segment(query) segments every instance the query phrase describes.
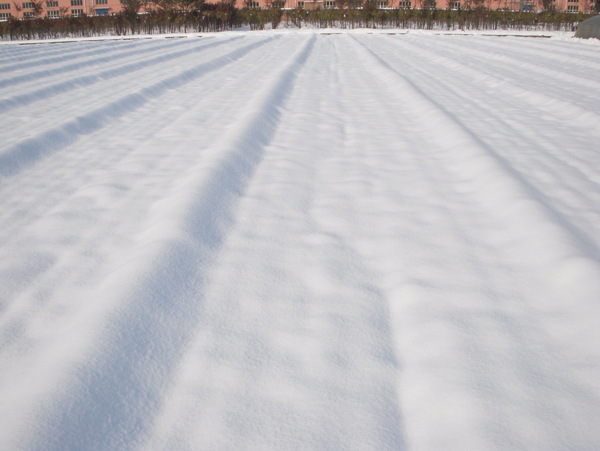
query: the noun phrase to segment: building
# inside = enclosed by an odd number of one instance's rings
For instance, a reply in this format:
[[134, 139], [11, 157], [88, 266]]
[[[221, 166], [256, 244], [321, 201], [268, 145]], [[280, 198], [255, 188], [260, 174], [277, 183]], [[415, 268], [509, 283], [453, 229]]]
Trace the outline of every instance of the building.
[[121, 10], [121, 4], [120, 0], [60, 0], [34, 1], [28, 0], [22, 1], [16, 0], [10, 1], [4, 0], [0, 0], [0, 19], [6, 20], [12, 17], [19, 19], [41, 17], [58, 18], [66, 16], [80, 16], [84, 14], [91, 15], [106, 15]]
[[[19, 19], [41, 17], [57, 18], [66, 16], [97, 15], [106, 15], [119, 12], [127, 0], [0, 0], [0, 20], [7, 20], [11, 17]], [[551, 8], [560, 11], [588, 13], [594, 11], [594, 0], [376, 0], [378, 8], [428, 8], [449, 9], [467, 9], [481, 6], [491, 9], [506, 9], [516, 11], [539, 11]], [[291, 9], [297, 8], [314, 9], [333, 9], [341, 5], [334, 0], [235, 0], [237, 7], [241, 8], [245, 7], [258, 9], [269, 8], [273, 6]], [[213, 4], [219, 0], [207, 0]], [[345, 0], [343, 4], [347, 5], [349, 1]]]

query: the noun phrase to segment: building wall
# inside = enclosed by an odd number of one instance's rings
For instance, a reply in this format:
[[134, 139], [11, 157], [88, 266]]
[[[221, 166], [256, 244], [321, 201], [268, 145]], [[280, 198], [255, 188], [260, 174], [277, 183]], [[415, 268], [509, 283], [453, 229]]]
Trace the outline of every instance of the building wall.
[[[540, 11], [544, 9], [543, 0], [378, 0], [375, 1], [388, 8], [400, 8], [404, 7], [417, 8], [423, 8], [435, 4], [436, 8], [441, 9], [466, 9], [475, 7], [478, 4], [490, 9], [507, 9], [515, 11], [527, 10], [536, 11]], [[547, 0], [548, 4], [553, 4], [556, 11], [568, 11], [570, 6], [573, 11], [587, 12], [591, 12], [594, 4], [594, 0]], [[306, 9], [327, 8], [336, 3], [335, 1], [319, 0], [284, 0], [283, 5], [284, 8], [293, 8], [302, 7]], [[268, 8], [273, 0], [252, 0], [261, 8]], [[242, 0], [237, 0], [236, 5], [241, 8], [246, 5], [248, 1]]]
[[28, 0], [0, 0], [0, 19], [4, 19], [8, 18], [7, 14], [19, 19], [30, 17], [59, 17], [72, 15], [79, 16], [83, 14], [94, 15], [110, 14], [121, 10], [121, 0], [45, 0], [41, 2]]
[[[78, 16], [83, 14], [92, 15], [112, 14], [121, 10], [122, 6], [121, 0], [45, 0], [40, 3], [29, 0], [0, 0], [0, 19], [6, 20], [11, 16], [16, 18], [35, 17], [59, 17], [71, 15]], [[490, 9], [530, 10], [535, 11], [543, 10], [543, 0], [378, 0], [379, 7], [396, 8], [421, 8], [434, 5], [440, 9], [465, 9], [480, 4]], [[591, 12], [593, 7], [593, 0], [545, 0], [554, 4], [556, 11]], [[333, 8], [337, 6], [334, 0], [279, 0], [279, 6], [286, 8], [293, 8], [302, 7], [306, 9]], [[236, 6], [240, 8], [247, 6], [258, 8], [267, 8], [274, 4], [274, 0], [236, 0]], [[207, 0], [213, 4], [219, 0]], [[39, 5], [36, 9], [35, 2]]]

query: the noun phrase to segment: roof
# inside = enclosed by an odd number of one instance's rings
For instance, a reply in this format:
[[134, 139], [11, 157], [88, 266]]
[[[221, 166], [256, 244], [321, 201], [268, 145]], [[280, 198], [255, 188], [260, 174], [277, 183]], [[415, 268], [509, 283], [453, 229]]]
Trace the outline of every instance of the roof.
[[575, 34], [575, 37], [588, 39], [589, 38], [593, 38], [600, 39], [600, 15], [588, 19], [580, 23], [578, 28]]

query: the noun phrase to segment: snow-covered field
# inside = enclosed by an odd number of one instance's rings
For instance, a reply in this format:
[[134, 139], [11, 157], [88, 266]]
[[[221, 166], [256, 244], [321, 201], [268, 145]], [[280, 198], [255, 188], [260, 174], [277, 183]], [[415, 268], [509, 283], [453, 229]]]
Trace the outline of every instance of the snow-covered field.
[[0, 46], [0, 450], [596, 450], [600, 448], [600, 53], [600, 41], [433, 34], [435, 33], [299, 32], [232, 33], [186, 37]]

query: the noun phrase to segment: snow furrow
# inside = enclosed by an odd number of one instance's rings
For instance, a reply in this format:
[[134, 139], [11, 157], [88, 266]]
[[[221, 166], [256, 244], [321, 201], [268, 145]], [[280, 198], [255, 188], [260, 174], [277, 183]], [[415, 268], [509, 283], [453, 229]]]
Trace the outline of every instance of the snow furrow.
[[[588, 82], [596, 81], [593, 75], [600, 67], [600, 59], [598, 59], [597, 51], [591, 49], [587, 52], [575, 43], [571, 42], [562, 44], [568, 47], [561, 51], [559, 47], [561, 43], [554, 41], [539, 40], [525, 46], [519, 45], [520, 38], [509, 38], [505, 41], [498, 42], [497, 40], [487, 38], [479, 39], [470, 46], [461, 58], [472, 56], [483, 58], [487, 61], [503, 62], [505, 70], [511, 70], [511, 64], [514, 60], [520, 65], [525, 62], [528, 69], [538, 73], [545, 67], [554, 73], [564, 73], [568, 75], [573, 71], [577, 72], [577, 76], [573, 74], [575, 81], [579, 78]], [[451, 49], [453, 54], [461, 48], [456, 46], [456, 42], [441, 42], [439, 48]]]
[[[86, 217], [92, 212], [106, 214], [113, 201], [126, 211], [135, 211], [142, 215], [147, 203], [175, 181], [178, 174], [200, 155], [216, 139], [226, 133], [235, 117], [231, 112], [238, 110], [236, 99], [226, 93], [253, 89], [247, 80], [259, 80], [265, 75], [255, 60], [268, 67], [281, 58], [281, 51], [275, 48], [260, 55], [251, 53], [216, 71], [211, 72], [182, 92], [170, 90], [165, 95], [151, 100], [142, 107], [111, 124], [110, 133], [100, 131], [83, 136], [77, 144], [77, 151], [60, 152], [32, 168], [12, 183], [7, 180], [2, 187], [0, 195], [6, 208], [0, 211], [0, 227], [5, 232], [4, 249], [9, 254], [17, 252], [24, 243], [43, 239], [35, 229], [36, 222], [53, 217], [52, 238], [56, 243], [69, 244], [72, 250], [90, 221], [95, 219]], [[45, 261], [42, 251], [23, 257], [23, 261]], [[77, 216], [79, 220], [69, 227], [58, 230], [62, 221]], [[53, 174], [51, 187], [37, 182], [47, 173]], [[14, 260], [3, 263], [15, 271], [22, 266]], [[189, 129], [190, 122], [203, 129], [200, 134]], [[135, 142], [122, 146], [123, 135]], [[135, 180], [144, 185], [144, 189], [137, 188]], [[82, 210], [84, 199], [91, 203]], [[33, 277], [35, 271], [22, 268]], [[192, 145], [198, 149], [193, 153], [188, 150]], [[172, 149], [164, 153], [159, 149]], [[130, 206], [123, 206], [123, 202], [128, 202]], [[227, 76], [232, 72], [240, 75]]]
[[[103, 224], [110, 228], [123, 221], [117, 212], [135, 212], [143, 217], [148, 205], [177, 183], [177, 175], [183, 172], [209, 149], [211, 145], [228, 131], [227, 121], [237, 118], [235, 101], [225, 102], [222, 95], [231, 90], [240, 90], [248, 84], [244, 76], [261, 78], [265, 71], [254, 64], [250, 53], [244, 66], [234, 66], [245, 75], [224, 82], [219, 74], [214, 75], [221, 85], [214, 86], [204, 80], [195, 90], [157, 100], [163, 111], [148, 119], [148, 111], [154, 111], [156, 106], [151, 103], [143, 110], [129, 116], [128, 120], [111, 130], [116, 136], [91, 136], [84, 139], [93, 141], [100, 151], [93, 147], [89, 152], [78, 152], [75, 159], [71, 152], [49, 160], [12, 183], [3, 186], [2, 197], [6, 206], [27, 210], [27, 215], [11, 214], [8, 207], [0, 218], [1, 228], [7, 234], [3, 243], [6, 254], [18, 254], [24, 243], [41, 240], [71, 245], [69, 254], [85, 254], [90, 246], [106, 247], [104, 229], [94, 228], [95, 214], [101, 214], [115, 224]], [[188, 117], [208, 127], [201, 135], [190, 132]], [[136, 145], [117, 148], [114, 143], [123, 136], [129, 136], [137, 140]], [[40, 187], [34, 182], [48, 172], [53, 173], [54, 177], [50, 186]], [[45, 223], [50, 237], [44, 238], [38, 235], [38, 223]], [[265, 62], [276, 60], [285, 54], [285, 50], [277, 50]], [[13, 270], [20, 266], [15, 258], [4, 266]], [[31, 288], [38, 281], [34, 278], [25, 280]], [[13, 302], [14, 306], [23, 311], [23, 302]], [[38, 258], [33, 253], [27, 260], [32, 261]], [[5, 291], [14, 298], [18, 292]], [[211, 111], [218, 106], [225, 111]], [[115, 214], [107, 215], [110, 209], [115, 210]], [[94, 193], [100, 194], [100, 198], [93, 198]], [[77, 216], [74, 224], [68, 223]], [[168, 153], [161, 149], [171, 149]], [[34, 312], [26, 312], [27, 317]]]
[[[585, 127], [579, 129], [577, 122], [550, 121], [550, 112], [536, 108], [529, 112], [526, 105], [515, 108], [516, 102], [510, 90], [503, 92], [502, 87], [496, 87], [492, 95], [478, 93], [490, 83], [475, 70], [462, 70], [460, 63], [455, 63], [460, 69], [448, 73], [444, 79], [435, 76], [431, 68], [447, 58], [440, 54], [428, 64], [421, 58], [418, 65], [406, 62], [416, 83], [421, 85], [436, 98], [439, 103], [443, 103], [471, 134], [480, 136], [484, 142], [502, 156], [510, 166], [540, 192], [558, 194], [548, 198], [552, 205], [560, 210], [561, 215], [572, 218], [570, 226], [577, 235], [585, 237], [586, 242], [595, 241], [595, 231], [600, 217], [591, 216], [595, 206], [600, 202], [598, 195], [600, 180], [593, 164], [596, 158], [594, 144], [594, 131]], [[570, 152], [566, 153], [547, 132], [550, 127], [555, 135], [569, 136]], [[527, 127], [522, 126], [526, 117], [540, 117], [530, 121]], [[503, 112], [515, 109], [508, 121]], [[551, 186], [561, 185], [562, 190], [552, 190]], [[413, 53], [422, 57], [422, 51], [417, 51]], [[382, 52], [386, 52], [386, 46], [380, 47]], [[545, 149], [535, 151], [536, 147]]]
[[[128, 58], [127, 63], [122, 65], [98, 72], [97, 68], [102, 62], [103, 58], [91, 60], [74, 65], [72, 69], [80, 71], [88, 66], [94, 70], [88, 75], [71, 78], [67, 81], [62, 81], [32, 90], [25, 94], [17, 95], [0, 100], [0, 108], [4, 113], [16, 108], [23, 107], [59, 94], [64, 94], [77, 88], [83, 87], [87, 90], [94, 88], [94, 84], [100, 81], [105, 82], [123, 75], [129, 75], [134, 72], [146, 69], [182, 57], [189, 57], [210, 47], [221, 45], [224, 41], [204, 43], [200, 46], [188, 45], [192, 48], [175, 51], [168, 46], [170, 53], [164, 53], [164, 48], [137, 49], [131, 52], [138, 57], [147, 52], [161, 53], [158, 57], [150, 58], [143, 56], [136, 62], [131, 62], [130, 54], [118, 57]], [[111, 63], [118, 58], [108, 57], [103, 60]], [[48, 74], [41, 74], [46, 80]]]
[[[211, 149], [155, 205], [146, 226], [140, 230], [132, 256], [117, 264], [119, 272], [107, 273], [94, 285], [83, 290], [80, 294], [104, 300], [65, 316], [60, 324], [61, 333], [47, 334], [44, 349], [67, 350], [57, 362], [40, 361], [39, 365], [46, 368], [46, 389], [54, 384], [69, 384], [70, 391], [29, 397], [27, 407], [38, 406], [41, 425], [35, 436], [29, 436], [30, 446], [48, 449], [121, 449], [129, 447], [144, 432], [148, 415], [159, 405], [162, 387], [190, 331], [186, 317], [190, 318], [201, 303], [204, 272], [217, 251], [234, 213], [234, 206], [261, 157], [262, 149], [277, 126], [280, 107], [286, 99], [286, 86], [293, 81], [297, 68], [310, 52], [311, 42], [305, 42], [276, 73], [264, 80], [266, 84], [254, 94], [238, 122], [238, 132], [214, 143]], [[89, 329], [79, 343], [67, 345], [65, 334], [75, 331]], [[3, 423], [15, 433], [15, 419], [28, 411], [23, 408]], [[29, 375], [18, 390], [13, 387], [12, 396], [17, 396], [33, 377]], [[10, 434], [5, 438], [7, 446], [23, 446], [23, 442], [10, 442], [16, 438]], [[33, 351], [19, 360], [39, 358]], [[81, 359], [84, 352], [94, 356], [90, 359]], [[20, 366], [14, 363], [12, 371]]]
[[[380, 79], [395, 90], [412, 115], [406, 118], [405, 129], [428, 135], [432, 150], [421, 157], [423, 172], [431, 177], [433, 194], [420, 193], [420, 198], [443, 200], [430, 220], [444, 224], [444, 209], [458, 235], [454, 237], [461, 252], [455, 258], [472, 263], [470, 268], [460, 266], [450, 272], [456, 276], [453, 284], [440, 274], [434, 279], [434, 262], [427, 260], [428, 271], [413, 279], [394, 281], [392, 293], [404, 302], [393, 306], [396, 321], [406, 325], [398, 345], [401, 360], [407, 367], [405, 379], [412, 384], [403, 384], [399, 396], [406, 399], [403, 410], [406, 419], [408, 441], [419, 449], [450, 448], [426, 432], [414, 430], [412, 421], [423, 411], [431, 419], [432, 413], [423, 408], [429, 397], [446, 400], [448, 409], [439, 419], [446, 422], [451, 411], [479, 412], [478, 419], [456, 417], [458, 423], [445, 435], [458, 434], [453, 441], [457, 449], [486, 447], [492, 449], [519, 448], [560, 449], [575, 440], [585, 450], [598, 438], [585, 433], [598, 415], [593, 374], [596, 368], [581, 366], [598, 359], [594, 347], [580, 345], [594, 340], [593, 323], [584, 319], [589, 312], [596, 311], [595, 302], [600, 293], [598, 264], [593, 247], [572, 232], [554, 210], [539, 202], [537, 194], [481, 142], [471, 136], [461, 123], [418, 87], [418, 80], [391, 68], [388, 63], [365, 52], [356, 52], [371, 68], [382, 67]], [[455, 372], [455, 377], [429, 385], [464, 390], [456, 400], [437, 392], [419, 396], [410, 393], [411, 385], [427, 374], [431, 361], [423, 349], [418, 357], [407, 358], [409, 344], [418, 347], [419, 343], [450, 348], [457, 362], [471, 361], [474, 368], [456, 367], [455, 362], [437, 362], [446, 368], [442, 373], [447, 377]], [[510, 409], [512, 404], [496, 405], [494, 399], [514, 399], [514, 389], [527, 393], [527, 402], [534, 411], [555, 412], [555, 416], [541, 416], [530, 426], [532, 435], [518, 431], [508, 418], [528, 418], [527, 414]], [[474, 286], [467, 292], [476, 293], [481, 289], [477, 310], [482, 316], [476, 319], [468, 308], [468, 296], [460, 294], [462, 284], [473, 278]], [[571, 407], [563, 401], [575, 393], [586, 413], [573, 421]], [[451, 238], [441, 235], [442, 244], [433, 259], [443, 261], [443, 249], [451, 250]], [[535, 280], [538, 292], [529, 291], [520, 274], [507, 271], [511, 267], [526, 274], [530, 284]], [[414, 322], [423, 322], [424, 330], [414, 330], [400, 315], [407, 315]], [[512, 279], [516, 292], [494, 290]], [[460, 438], [473, 440], [482, 434], [488, 436], [488, 442], [462, 442]], [[508, 373], [493, 359], [511, 360]], [[461, 326], [454, 330], [438, 322], [444, 318]], [[427, 257], [426, 248], [417, 248], [416, 260]], [[501, 431], [507, 427], [515, 434], [506, 437]], [[479, 328], [483, 317], [488, 331]], [[564, 300], [568, 298], [577, 300], [576, 306]], [[488, 259], [478, 261], [478, 255], [488, 255]], [[432, 358], [440, 352], [429, 348]], [[474, 393], [473, 406], [466, 402]], [[493, 374], [505, 376], [495, 382]], [[419, 273], [417, 267], [406, 272]], [[476, 233], [488, 229], [488, 235]], [[436, 336], [444, 337], [443, 342], [437, 341]], [[549, 363], [542, 355], [555, 360]], [[560, 441], [566, 435], [571, 441]], [[556, 380], [545, 378], [550, 373]], [[560, 327], [556, 317], [564, 321]], [[556, 398], [546, 398], [552, 392]]]
[[[68, 95], [55, 95], [60, 93], [42, 89], [45, 95], [53, 95], [53, 102], [36, 102], [31, 105], [27, 105], [30, 99], [28, 89], [21, 87], [15, 97], [17, 101], [27, 103], [23, 107], [15, 109], [5, 116], [5, 125], [15, 131], [3, 145], [8, 148], [14, 143], [20, 142], [22, 135], [32, 136], [32, 129], [39, 133], [57, 127], [61, 127], [68, 117], [77, 117], [88, 111], [93, 111], [104, 106], [112, 101], [117, 101], [134, 92], [139, 92], [141, 87], [152, 85], [158, 82], [173, 78], [177, 74], [182, 74], [201, 63], [208, 63], [223, 56], [222, 47], [208, 45], [204, 52], [197, 53], [194, 58], [180, 54], [178, 59], [170, 60], [171, 65], [154, 65], [154, 70], [137, 71], [138, 77], [132, 77], [128, 70], [110, 77], [96, 78], [94, 74], [101, 72], [102, 68], [114, 66], [108, 63], [98, 67], [91, 67], [86, 71], [81, 72], [84, 77], [83, 83], [74, 83], [61, 79], [56, 90], [69, 89]], [[58, 116], [53, 113], [53, 108], [60, 108], [64, 115]], [[87, 85], [91, 74], [95, 83], [89, 86], [94, 89], [89, 89]], [[203, 42], [196, 41], [195, 47], [204, 48]], [[130, 70], [136, 68], [129, 66]], [[210, 70], [207, 74], [215, 72]]]
[[[566, 57], [571, 59], [575, 53], [583, 60], [592, 60], [592, 65], [594, 65], [593, 61], [597, 56], [597, 49], [594, 47], [599, 44], [588, 40], [563, 40], [553, 39], [550, 41], [538, 40], [534, 39], [527, 43], [527, 47], [534, 53], [541, 49], [544, 53], [550, 53], [555, 55], [559, 58]], [[507, 41], [497, 42], [493, 39], [490, 43], [496, 42], [499, 47], [501, 52], [505, 49], [510, 51], [511, 44], [516, 52], [521, 51], [521, 49], [515, 47], [516, 42], [511, 39]], [[551, 42], [550, 46], [553, 50], [550, 50], [548, 42]], [[581, 65], [581, 60], [576, 64]]]
[[[497, 183], [504, 188], [499, 191], [498, 187], [490, 183], [482, 184], [478, 192], [485, 198], [487, 189], [493, 194], [492, 198], [505, 198], [506, 205], [513, 205], [523, 198], [525, 207], [534, 206], [533, 216], [539, 216], [538, 222], [552, 224], [559, 227], [555, 230], [559, 242], [566, 242], [576, 254], [596, 260], [600, 259], [600, 250], [590, 238], [578, 232], [568, 220], [555, 209], [542, 193], [538, 190], [521, 174], [516, 171], [505, 158], [475, 135], [448, 110], [430, 97], [418, 87], [417, 82], [393, 69], [377, 55], [373, 54], [372, 58], [376, 59], [386, 69], [397, 76], [399, 84], [407, 87], [402, 91], [407, 99], [415, 104], [419, 103], [423, 106], [415, 112], [422, 121], [435, 121], [441, 129], [449, 129], [453, 131], [454, 137], [461, 145], [461, 152], [456, 154], [459, 159], [465, 161], [470, 160], [476, 162], [478, 176], [482, 181], [491, 176], [498, 179]], [[444, 138], [439, 138], [439, 145], [445, 145]], [[539, 207], [530, 205], [530, 201], [535, 202]]]
[[[0, 45], [0, 65], [31, 72], [57, 71], [46, 79], [15, 84], [2, 97], [25, 102], [2, 110], [0, 173], [0, 449], [303, 450], [595, 450], [600, 440], [600, 373], [597, 323], [600, 294], [600, 175], [597, 152], [599, 104], [595, 91], [580, 99], [575, 90], [593, 88], [597, 45], [563, 37], [564, 41], [440, 35], [420, 31], [397, 37], [385, 32], [344, 31], [328, 33], [302, 30], [221, 33], [168, 45], [160, 38], [123, 43], [63, 44], [59, 47]], [[542, 83], [532, 83], [545, 64], [550, 70]], [[109, 59], [136, 49], [144, 51], [129, 58]], [[97, 66], [89, 56], [98, 51]]]
[[[342, 115], [353, 102], [344, 98], [356, 85], [341, 87], [335, 44], [321, 39], [293, 87], [280, 122], [299, 124], [293, 131], [282, 127], [266, 149], [265, 157], [240, 204], [236, 226], [225, 241], [207, 290], [195, 337], [171, 385], [165, 405], [156, 420], [155, 435], [139, 449], [282, 449], [349, 449], [362, 442], [362, 449], [402, 449], [402, 435], [394, 383], [396, 363], [389, 328], [386, 304], [359, 257], [337, 231], [323, 230], [314, 209], [317, 199], [330, 188], [329, 173], [320, 170], [325, 161], [341, 149], [356, 145], [345, 141], [341, 129], [332, 125], [334, 118]], [[313, 86], [326, 86], [330, 95], [324, 99]], [[260, 244], [253, 253], [243, 251], [258, 239]], [[308, 122], [304, 112], [315, 108]], [[238, 402], [240, 391], [248, 395]]]
[[74, 143], [81, 136], [99, 130], [120, 117], [131, 112], [147, 103], [149, 99], [161, 96], [168, 90], [177, 88], [203, 76], [207, 72], [216, 70], [228, 64], [233, 60], [243, 56], [250, 50], [255, 49], [269, 41], [265, 40], [241, 47], [208, 62], [197, 65], [180, 73], [126, 95], [97, 109], [90, 111], [55, 128], [23, 141], [16, 145], [0, 151], [0, 176], [12, 176], [27, 167], [35, 163], [38, 159]]
[[[447, 58], [448, 49], [456, 49], [460, 47], [444, 44], [440, 45], [447, 51], [442, 53], [438, 47], [417, 43], [414, 52], [426, 57], [433, 57], [438, 64], [442, 63], [458, 72], [472, 75], [479, 83], [484, 82], [495, 92], [499, 89], [534, 106], [543, 106], [544, 110], [577, 127], [585, 128], [592, 133], [596, 128], [592, 125], [600, 121], [600, 110], [598, 106], [598, 97], [596, 93], [600, 91], [600, 82], [596, 79], [584, 80], [569, 72], [568, 66], [561, 70], [552, 70], [541, 65], [529, 63], [526, 58], [502, 57], [470, 46], [467, 51], [462, 53], [460, 58], [453, 59]], [[560, 86], [546, 83], [546, 79], [560, 79], [564, 82]], [[529, 77], [521, 77], [521, 73], [527, 73]], [[590, 92], [592, 95], [582, 95], [582, 92]], [[532, 75], [538, 73], [537, 77]]]
[[[58, 57], [39, 59], [28, 59], [12, 66], [3, 67], [3, 77], [0, 81], [0, 88], [21, 84], [32, 81], [45, 80], [50, 77], [80, 70], [90, 66], [117, 61], [124, 58], [130, 59], [141, 54], [158, 51], [165, 47], [174, 47], [173, 42], [147, 42], [141, 41], [115, 47], [112, 52], [105, 52], [98, 56], [98, 49], [81, 52], [74, 51], [63, 47]], [[74, 59], [78, 61], [68, 64], [64, 64]], [[31, 70], [41, 66], [42, 70]], [[52, 67], [51, 63], [56, 63], [56, 67]]]
[[[60, 45], [50, 44], [43, 42], [38, 45], [29, 46], [25, 45], [19, 46], [17, 50], [12, 48], [10, 53], [6, 52], [8, 43], [4, 42], [0, 49], [4, 54], [0, 57], [0, 61], [6, 65], [7, 73], [13, 70], [37, 65], [39, 61], [44, 61], [51, 64], [55, 62], [68, 61], [73, 58], [89, 56], [96, 54], [101, 50], [105, 51], [110, 50], [125, 49], [142, 45], [139, 41], [114, 41], [111, 49], [106, 49], [104, 44], [96, 42], [71, 42], [66, 45], [77, 47], [65, 52], [65, 45]], [[15, 60], [15, 63], [9, 63]]]

